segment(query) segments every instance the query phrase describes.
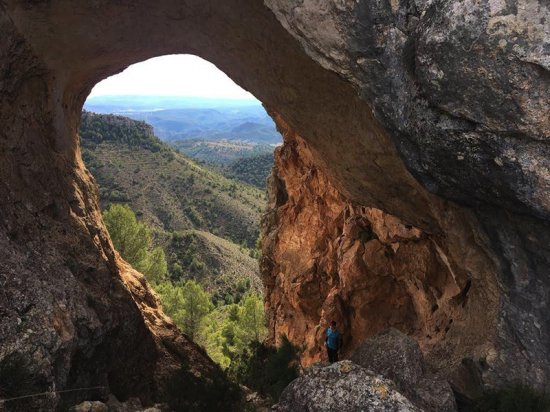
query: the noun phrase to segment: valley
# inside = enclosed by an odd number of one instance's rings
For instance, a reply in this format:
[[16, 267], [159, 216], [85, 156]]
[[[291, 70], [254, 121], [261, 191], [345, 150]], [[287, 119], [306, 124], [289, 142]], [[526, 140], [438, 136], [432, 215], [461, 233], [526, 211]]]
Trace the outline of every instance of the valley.
[[84, 107], [85, 110], [106, 114], [118, 114], [137, 120], [145, 121], [154, 127], [155, 134], [165, 141], [170, 141], [194, 139], [205, 140], [224, 140], [235, 142], [269, 145], [274, 145], [282, 143], [281, 135], [277, 132], [272, 119], [268, 115], [258, 100], [223, 99], [213, 99], [189, 97], [120, 96], [98, 96], [88, 99]]
[[200, 164], [223, 175], [228, 178], [252, 185], [264, 191], [266, 180], [272, 170], [274, 159], [274, 146], [223, 141], [203, 140], [180, 140], [168, 142], [171, 146], [191, 157]]
[[237, 282], [247, 282], [257, 294], [262, 291], [258, 265], [256, 245], [259, 235], [259, 221], [265, 206], [265, 194], [259, 188], [227, 178], [196, 162], [168, 146], [156, 137], [151, 126], [145, 123], [114, 115], [100, 115], [84, 111], [80, 129], [80, 138], [84, 162], [98, 183], [101, 207], [104, 211], [112, 204], [127, 204], [134, 212], [138, 220], [146, 223], [152, 230], [154, 243], [165, 250], [170, 277], [175, 280], [182, 278], [195, 280], [214, 296], [222, 298], [227, 295], [237, 296]]

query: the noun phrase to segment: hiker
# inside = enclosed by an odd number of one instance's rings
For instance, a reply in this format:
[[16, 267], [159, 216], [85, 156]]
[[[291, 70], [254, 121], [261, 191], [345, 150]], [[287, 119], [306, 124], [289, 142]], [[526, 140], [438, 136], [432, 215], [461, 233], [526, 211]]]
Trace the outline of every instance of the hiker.
[[343, 345], [343, 340], [342, 336], [336, 327], [336, 322], [331, 320], [330, 326], [327, 331], [326, 341], [326, 345], [328, 354], [329, 363], [338, 362], [338, 351]]

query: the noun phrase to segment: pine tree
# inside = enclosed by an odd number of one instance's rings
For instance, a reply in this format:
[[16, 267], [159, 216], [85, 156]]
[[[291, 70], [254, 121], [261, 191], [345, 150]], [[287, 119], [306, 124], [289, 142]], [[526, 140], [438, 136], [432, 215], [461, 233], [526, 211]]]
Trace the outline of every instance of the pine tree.
[[194, 342], [200, 327], [201, 320], [212, 310], [213, 306], [208, 296], [201, 286], [193, 281], [188, 281], [183, 288], [182, 291], [184, 301], [183, 306], [183, 313], [182, 326], [183, 330], [189, 337]]
[[184, 299], [181, 286], [176, 286], [170, 281], [160, 284], [155, 287], [156, 293], [161, 297], [162, 305], [164, 313], [168, 316], [181, 328], [183, 323], [184, 315], [183, 309], [184, 305]]
[[110, 208], [103, 213], [103, 219], [109, 232], [114, 247], [120, 254], [124, 260], [131, 264], [133, 268], [143, 273], [148, 268], [148, 248], [151, 242], [151, 236], [150, 231], [144, 223], [137, 222], [135, 215], [128, 205], [123, 205], [113, 204]]
[[148, 261], [148, 266], [144, 273], [149, 282], [155, 284], [160, 282], [164, 280], [166, 276], [167, 272], [167, 264], [164, 250], [160, 247], [156, 247], [150, 255]]
[[123, 205], [113, 204], [110, 208], [103, 213], [103, 218], [108, 230], [115, 248], [120, 254], [124, 260], [131, 264], [133, 268], [143, 273], [149, 282], [154, 285], [164, 280], [167, 273], [167, 264], [165, 254], [163, 249], [159, 247], [155, 248], [152, 253], [148, 252], [151, 245], [151, 230], [143, 223], [137, 222], [135, 214], [128, 205]]
[[250, 295], [245, 300], [239, 317], [240, 337], [243, 344], [248, 346], [251, 342], [262, 342], [267, 333], [267, 328], [265, 322], [265, 316], [263, 302], [261, 297], [254, 295]]

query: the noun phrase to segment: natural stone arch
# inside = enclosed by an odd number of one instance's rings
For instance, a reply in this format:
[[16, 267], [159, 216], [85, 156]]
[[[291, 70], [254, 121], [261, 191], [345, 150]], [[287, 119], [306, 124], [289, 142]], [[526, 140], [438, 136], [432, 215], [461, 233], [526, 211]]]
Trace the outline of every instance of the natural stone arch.
[[[422, 203], [422, 190], [406, 171], [386, 134], [374, 118], [367, 104], [359, 98], [355, 89], [337, 75], [322, 68], [308, 56], [261, 1], [189, 2], [168, 1], [152, 7], [145, 2], [107, 2], [91, 3], [39, 2], [31, 5], [7, 1], [7, 10], [19, 31], [24, 34], [36, 54], [42, 58], [51, 77], [49, 87], [56, 113], [63, 116], [68, 130], [57, 129], [55, 148], [71, 150], [75, 143], [75, 127], [81, 105], [94, 84], [134, 63], [165, 54], [195, 54], [215, 64], [236, 82], [279, 113], [323, 155], [323, 162], [333, 165], [328, 170], [337, 169], [338, 178], [349, 182], [346, 187], [356, 187], [354, 197], [386, 206], [393, 212], [409, 209], [400, 198], [407, 197]], [[366, 157], [384, 158], [383, 164], [392, 169], [396, 192], [390, 195], [386, 181], [375, 181], [375, 167]], [[362, 185], [355, 176], [360, 173], [364, 177], [370, 174], [369, 194], [359, 189]], [[334, 147], [365, 147], [365, 150], [342, 150], [336, 153]], [[347, 163], [349, 171], [334, 167], [340, 163]], [[56, 127], [62, 127], [58, 119]]]
[[[517, 366], [521, 378], [543, 386], [548, 382], [547, 342], [550, 325], [543, 305], [525, 308], [526, 300], [545, 301], [549, 295], [545, 277], [548, 266], [544, 245], [550, 233], [544, 220], [547, 216], [546, 178], [523, 163], [547, 164], [546, 147], [547, 121], [532, 114], [545, 108], [544, 60], [537, 57], [537, 46], [548, 46], [542, 37], [527, 38], [534, 14], [502, 9], [495, 13], [515, 15], [517, 36], [527, 39], [525, 79], [521, 78], [522, 59], [508, 63], [503, 58], [513, 53], [497, 48], [507, 31], [492, 30], [488, 35], [473, 33], [477, 26], [457, 27], [461, 8], [421, 2], [403, 4], [366, 2], [360, 4], [316, 1], [288, 2], [256, 0], [120, 1], [38, 1], [4, 0], [0, 5], [0, 30], [4, 39], [0, 47], [1, 202], [3, 266], [5, 287], [13, 292], [24, 278], [22, 306], [5, 300], [6, 349], [37, 353], [38, 365], [62, 387], [106, 379], [117, 396], [154, 396], [157, 389], [131, 380], [138, 375], [149, 382], [163, 375], [163, 366], [154, 359], [140, 363], [144, 347], [135, 346], [135, 352], [109, 366], [126, 338], [141, 330], [145, 347], [153, 353], [171, 354], [172, 360], [189, 355], [177, 350], [186, 343], [154, 309], [156, 302], [145, 286], [116, 257], [100, 218], [96, 189], [79, 156], [76, 135], [82, 104], [94, 84], [138, 61], [163, 54], [192, 53], [209, 60], [270, 107], [303, 142], [307, 155], [344, 197], [358, 206], [377, 207], [423, 230], [457, 279], [457, 288], [474, 280], [472, 304], [456, 334], [429, 348], [435, 362], [460, 375], [460, 361], [467, 358], [476, 372], [483, 357], [488, 369], [480, 372], [489, 383], [505, 382], [508, 368]], [[459, 97], [462, 84], [453, 71], [461, 61], [477, 86], [497, 92], [485, 94], [476, 103], [507, 102], [516, 95], [502, 88], [502, 72], [509, 68], [517, 85], [524, 80], [536, 85], [540, 100], [520, 90], [519, 97], [534, 104], [519, 107], [526, 115], [498, 128], [499, 114], [485, 109], [477, 117]], [[17, 332], [21, 313], [30, 313], [28, 322], [43, 325], [53, 340], [36, 344]], [[474, 152], [465, 167], [449, 164], [455, 143], [465, 150], [479, 145], [490, 148], [484, 157]], [[440, 45], [431, 43], [429, 33], [445, 31], [449, 23], [456, 24], [445, 42], [457, 45], [450, 64]], [[496, 50], [498, 81], [484, 75], [479, 64], [488, 50]], [[477, 207], [473, 212], [429, 194], [407, 170], [403, 163], [432, 192]], [[482, 18], [494, 12], [487, 0], [470, 8]], [[504, 162], [500, 156], [512, 147], [524, 162]], [[437, 83], [439, 72], [429, 69], [438, 62], [449, 75], [444, 84]], [[84, 343], [76, 328], [80, 321], [94, 338]], [[459, 49], [461, 32], [473, 47]], [[124, 329], [124, 319], [130, 317], [135, 327]], [[505, 209], [530, 215], [526, 217], [512, 216]], [[104, 293], [110, 288], [119, 294], [114, 298]], [[80, 305], [88, 297], [97, 304]], [[88, 284], [92, 272], [97, 283]], [[283, 268], [277, 276], [289, 275]], [[122, 328], [127, 334], [112, 334]], [[537, 12], [548, 12], [541, 4]], [[88, 372], [97, 365], [96, 375]], [[461, 176], [473, 184], [460, 182]]]

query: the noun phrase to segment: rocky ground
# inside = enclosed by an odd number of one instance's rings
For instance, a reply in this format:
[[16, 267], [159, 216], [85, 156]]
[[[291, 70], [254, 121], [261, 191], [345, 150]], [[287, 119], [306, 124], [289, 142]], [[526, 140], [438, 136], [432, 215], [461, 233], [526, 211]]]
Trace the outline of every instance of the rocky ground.
[[373, 411], [396, 412], [402, 411], [415, 412], [457, 412], [457, 405], [449, 383], [445, 380], [428, 374], [424, 362], [423, 356], [417, 343], [402, 333], [394, 329], [389, 329], [365, 341], [354, 353], [350, 359], [330, 364], [326, 362], [317, 363], [307, 369], [303, 375], [294, 381], [286, 388], [274, 410], [278, 412], [308, 412], [337, 411], [348, 412]]

